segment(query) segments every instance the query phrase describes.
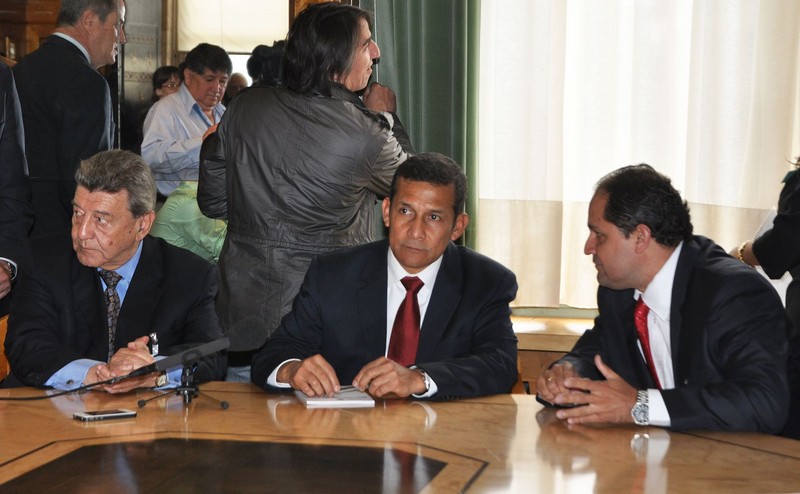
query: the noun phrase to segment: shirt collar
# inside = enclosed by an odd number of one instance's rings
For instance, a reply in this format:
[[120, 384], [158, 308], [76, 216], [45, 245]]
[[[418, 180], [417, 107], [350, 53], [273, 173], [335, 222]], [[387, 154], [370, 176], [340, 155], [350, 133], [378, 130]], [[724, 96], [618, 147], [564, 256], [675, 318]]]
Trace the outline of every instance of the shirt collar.
[[133, 276], [141, 256], [143, 246], [143, 242], [140, 241], [136, 251], [132, 257], [124, 264], [119, 268], [114, 271], [118, 274], [124, 279], [130, 281]]
[[399, 282], [403, 278], [407, 276], [415, 276], [419, 278], [423, 281], [425, 287], [431, 288], [435, 281], [444, 256], [441, 256], [432, 263], [417, 274], [410, 274], [406, 272], [394, 255], [390, 247], [388, 249], [388, 283], [391, 284]]
[[683, 244], [682, 241], [675, 249], [647, 287], [644, 293], [635, 289], [634, 298], [641, 296], [646, 305], [662, 320], [669, 322], [670, 318], [672, 291], [675, 273]]
[[[205, 120], [209, 120], [203, 113], [199, 105], [189, 91], [185, 84], [181, 82], [176, 97], [180, 98], [181, 104], [187, 113], [188, 114], [195, 112]], [[213, 108], [213, 110], [215, 117], [216, 123], [218, 123], [225, 110], [225, 106], [219, 103]]]
[[52, 34], [68, 41], [77, 47], [83, 54], [87, 61], [91, 63], [91, 59], [89, 55], [88, 50], [78, 41], [74, 38], [64, 33], [60, 32], [55, 32]]

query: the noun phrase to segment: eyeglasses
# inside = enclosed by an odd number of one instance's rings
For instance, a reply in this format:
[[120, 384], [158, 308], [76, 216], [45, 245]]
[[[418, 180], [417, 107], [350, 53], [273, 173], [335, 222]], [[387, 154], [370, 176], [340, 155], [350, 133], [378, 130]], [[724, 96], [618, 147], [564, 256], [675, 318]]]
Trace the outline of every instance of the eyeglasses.
[[159, 87], [164, 88], [168, 88], [172, 89], [177, 88], [179, 87], [180, 83], [168, 83], [170, 82], [163, 84]]

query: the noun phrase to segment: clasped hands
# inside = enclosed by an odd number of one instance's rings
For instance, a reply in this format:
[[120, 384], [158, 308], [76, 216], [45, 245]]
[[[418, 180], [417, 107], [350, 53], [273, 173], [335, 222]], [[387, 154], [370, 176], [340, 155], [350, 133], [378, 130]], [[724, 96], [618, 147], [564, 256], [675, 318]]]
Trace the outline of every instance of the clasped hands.
[[[108, 363], [100, 363], [93, 366], [88, 371], [83, 384], [85, 385], [124, 376], [137, 369], [150, 364], [155, 361], [148, 348], [149, 336], [143, 336], [131, 342], [124, 348], [119, 349], [112, 357]], [[146, 375], [127, 379], [111, 385], [103, 385], [102, 389], [109, 393], [124, 393], [139, 388], [150, 388], [155, 386], [158, 372], [154, 372]]]
[[[351, 384], [360, 390], [379, 398], [405, 398], [412, 394], [420, 394], [425, 392], [426, 388], [421, 372], [401, 365], [385, 357], [380, 357], [364, 366], [355, 377]], [[300, 361], [294, 361], [288, 362], [281, 366], [276, 376], [278, 382], [287, 383], [309, 396], [332, 396], [342, 388], [333, 367], [319, 354]]]
[[580, 376], [572, 365], [568, 363], [554, 365], [545, 371], [537, 380], [537, 389], [540, 398], [555, 405], [572, 407], [558, 410], [555, 415], [571, 424], [606, 423], [634, 423], [630, 411], [636, 402], [637, 390], [631, 386], [602, 361], [600, 356], [596, 355], [594, 361], [597, 368], [606, 380], [592, 380]]

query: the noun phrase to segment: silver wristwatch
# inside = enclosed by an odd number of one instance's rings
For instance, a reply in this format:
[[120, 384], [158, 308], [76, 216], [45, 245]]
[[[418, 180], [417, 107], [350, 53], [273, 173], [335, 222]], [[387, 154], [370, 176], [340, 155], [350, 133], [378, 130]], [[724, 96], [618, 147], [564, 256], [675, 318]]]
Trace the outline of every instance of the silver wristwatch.
[[637, 425], [645, 426], [649, 425], [649, 415], [648, 394], [648, 390], [639, 390], [637, 393], [637, 397], [636, 402], [632, 408], [630, 413], [634, 421]]
[[430, 390], [430, 379], [428, 375], [425, 371], [421, 369], [416, 369], [421, 373], [425, 387], [425, 392], [421, 394], [428, 393]]

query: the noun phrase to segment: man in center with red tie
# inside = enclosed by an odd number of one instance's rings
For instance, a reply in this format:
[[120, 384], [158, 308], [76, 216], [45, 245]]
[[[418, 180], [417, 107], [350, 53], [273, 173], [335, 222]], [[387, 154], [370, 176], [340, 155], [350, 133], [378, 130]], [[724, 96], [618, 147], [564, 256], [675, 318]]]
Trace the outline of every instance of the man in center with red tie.
[[779, 297], [767, 280], [747, 265], [733, 258], [708, 238], [694, 235], [688, 207], [668, 178], [646, 164], [621, 168], [601, 178], [589, 206], [588, 223], [590, 232], [583, 251], [592, 258], [598, 273], [598, 315], [593, 329], [586, 331], [568, 355], [549, 367], [536, 382], [540, 400], [565, 408], [555, 413], [572, 424], [595, 423], [626, 423], [667, 427], [676, 430], [699, 429], [779, 433], [787, 421], [790, 394], [787, 367], [789, 323]]
[[509, 304], [516, 296], [517, 286], [515, 275], [500, 264], [469, 249], [454, 244], [467, 227], [468, 217], [464, 211], [467, 177], [453, 160], [437, 153], [424, 153], [411, 157], [397, 169], [388, 196], [382, 203], [383, 220], [389, 230], [388, 239], [319, 256], [311, 264], [292, 309], [252, 362], [252, 381], [268, 390], [298, 389], [310, 396], [331, 395], [345, 385], [353, 385], [377, 397], [403, 397], [449, 399], [509, 392], [516, 381], [517, 340], [512, 329]]

